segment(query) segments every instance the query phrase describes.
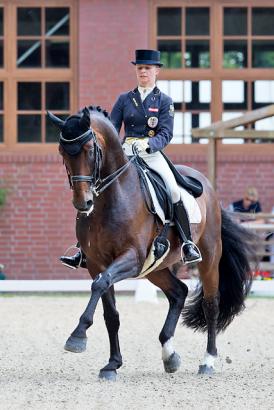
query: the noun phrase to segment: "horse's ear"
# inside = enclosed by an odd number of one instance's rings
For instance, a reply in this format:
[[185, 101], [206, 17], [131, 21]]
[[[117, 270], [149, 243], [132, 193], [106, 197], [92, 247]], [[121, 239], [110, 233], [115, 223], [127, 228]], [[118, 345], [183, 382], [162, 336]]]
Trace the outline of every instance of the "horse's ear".
[[61, 132], [64, 125], [65, 121], [62, 120], [53, 114], [51, 112], [47, 111], [47, 114], [50, 119], [54, 125], [58, 127]]
[[79, 122], [80, 126], [84, 129], [86, 129], [90, 128], [90, 113], [88, 108], [86, 107], [85, 107], [82, 112], [83, 114]]

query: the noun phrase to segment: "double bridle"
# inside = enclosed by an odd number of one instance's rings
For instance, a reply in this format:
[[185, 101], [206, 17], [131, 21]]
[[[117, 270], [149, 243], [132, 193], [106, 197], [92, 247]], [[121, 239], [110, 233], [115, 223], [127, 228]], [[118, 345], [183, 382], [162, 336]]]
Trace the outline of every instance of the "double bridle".
[[72, 190], [75, 182], [85, 182], [90, 183], [90, 187], [93, 194], [97, 197], [111, 185], [118, 177], [124, 173], [131, 163], [135, 160], [135, 156], [131, 157], [129, 161], [111, 174], [106, 177], [102, 179], [101, 178], [100, 174], [102, 162], [102, 150], [100, 146], [96, 137], [96, 133], [91, 129], [90, 129], [74, 139], [70, 140], [66, 139], [60, 133], [60, 143], [64, 150], [69, 153], [68, 149], [66, 150], [70, 143], [77, 143], [82, 147], [87, 141], [93, 140], [94, 144], [94, 169], [92, 175], [88, 176], [84, 175], [71, 175], [66, 167], [69, 183]]

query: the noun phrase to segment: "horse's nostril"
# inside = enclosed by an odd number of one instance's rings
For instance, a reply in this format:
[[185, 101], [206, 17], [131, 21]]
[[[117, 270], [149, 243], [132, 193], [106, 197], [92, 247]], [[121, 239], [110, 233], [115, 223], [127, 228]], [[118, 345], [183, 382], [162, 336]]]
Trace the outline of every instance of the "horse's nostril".
[[88, 200], [87, 202], [87, 206], [88, 210], [93, 204], [93, 201], [92, 200]]

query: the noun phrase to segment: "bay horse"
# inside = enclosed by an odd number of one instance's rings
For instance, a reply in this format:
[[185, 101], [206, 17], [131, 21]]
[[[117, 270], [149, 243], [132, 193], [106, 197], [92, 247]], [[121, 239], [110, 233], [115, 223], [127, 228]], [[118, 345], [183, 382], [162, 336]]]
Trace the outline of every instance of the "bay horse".
[[[107, 365], [100, 370], [99, 377], [104, 379], [115, 380], [118, 368], [123, 364], [119, 345], [118, 332], [120, 323], [115, 301], [114, 284], [125, 279], [138, 277], [159, 227], [159, 222], [148, 210], [145, 204], [137, 170], [132, 157], [130, 159], [125, 155], [117, 132], [105, 112], [99, 107], [85, 107], [80, 114], [70, 116], [64, 121], [48, 112], [51, 121], [60, 129], [59, 150], [66, 168], [73, 195], [72, 202], [77, 211], [76, 226], [76, 235], [81, 248], [85, 254], [87, 267], [92, 279], [91, 294], [87, 307], [80, 318], [79, 323], [66, 342], [65, 349], [72, 352], [83, 352], [86, 348], [87, 338], [86, 331], [93, 323], [93, 317], [98, 301], [102, 298], [104, 317], [110, 344], [110, 357]], [[200, 285], [185, 307], [185, 302], [188, 292], [188, 287], [172, 273], [172, 266], [181, 260], [181, 244], [175, 227], [169, 228], [170, 251], [160, 266], [147, 275], [147, 279], [162, 290], [169, 302], [169, 308], [165, 322], [159, 336], [162, 349], [162, 356], [165, 372], [175, 372], [180, 367], [180, 357], [173, 348], [172, 341], [177, 323], [182, 313], [184, 324], [196, 330], [207, 331], [207, 345], [205, 355], [198, 372], [202, 374], [210, 374], [214, 372], [214, 361], [217, 356], [216, 334], [226, 328], [237, 314], [244, 309], [244, 301], [252, 284], [252, 272], [249, 262], [254, 253], [253, 248], [249, 241], [251, 234], [231, 220], [226, 211], [221, 208], [218, 198], [207, 178], [198, 171], [186, 166], [178, 166], [180, 173], [197, 178], [203, 184], [203, 193], [197, 200], [202, 217], [200, 224], [191, 224], [192, 238], [201, 250], [202, 262], [198, 264]]]

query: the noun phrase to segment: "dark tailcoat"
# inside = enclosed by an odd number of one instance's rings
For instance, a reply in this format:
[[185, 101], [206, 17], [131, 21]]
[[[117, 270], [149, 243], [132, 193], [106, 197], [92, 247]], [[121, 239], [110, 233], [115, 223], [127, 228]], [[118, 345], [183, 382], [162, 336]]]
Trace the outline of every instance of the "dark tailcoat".
[[[169, 143], [173, 136], [174, 108], [172, 99], [155, 87], [142, 103], [140, 94], [137, 88], [135, 90], [121, 94], [118, 98], [113, 107], [111, 114], [111, 120], [119, 134], [123, 122], [124, 123], [125, 133], [125, 138], [130, 137], [140, 138], [149, 137], [149, 145], [151, 153], [161, 150]], [[158, 123], [156, 127], [149, 126], [154, 121], [149, 121], [149, 117], [157, 117]]]

